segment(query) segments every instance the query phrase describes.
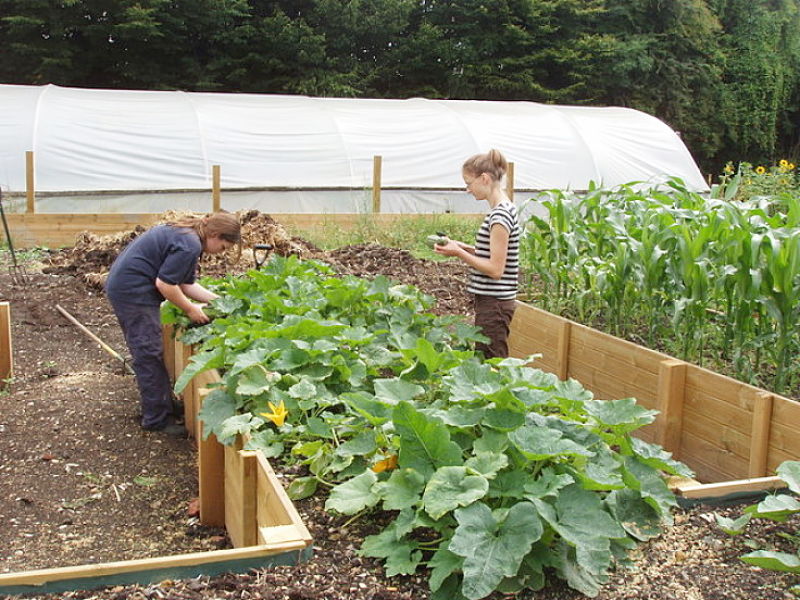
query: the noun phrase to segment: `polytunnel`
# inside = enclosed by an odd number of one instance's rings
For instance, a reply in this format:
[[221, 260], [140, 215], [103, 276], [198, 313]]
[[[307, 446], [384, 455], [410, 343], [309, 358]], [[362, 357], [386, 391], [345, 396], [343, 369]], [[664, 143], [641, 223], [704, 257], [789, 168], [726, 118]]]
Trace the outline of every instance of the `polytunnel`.
[[591, 182], [607, 187], [632, 182], [656, 183], [674, 175], [696, 192], [709, 189], [680, 135], [654, 116], [629, 108], [559, 106], [520, 101], [489, 101], [326, 98], [286, 95], [113, 90], [39, 86], [0, 85], [0, 186], [20, 208], [26, 189], [26, 152], [32, 152], [38, 212], [159, 212], [169, 209], [208, 210], [213, 166], [218, 164], [224, 209], [256, 208], [270, 213], [356, 213], [370, 211], [376, 155], [380, 157], [381, 212], [395, 213], [449, 212], [471, 213], [484, 211], [463, 189], [460, 166], [468, 156], [497, 147], [514, 165], [515, 200], [525, 200], [537, 191], [551, 189], [587, 190]]

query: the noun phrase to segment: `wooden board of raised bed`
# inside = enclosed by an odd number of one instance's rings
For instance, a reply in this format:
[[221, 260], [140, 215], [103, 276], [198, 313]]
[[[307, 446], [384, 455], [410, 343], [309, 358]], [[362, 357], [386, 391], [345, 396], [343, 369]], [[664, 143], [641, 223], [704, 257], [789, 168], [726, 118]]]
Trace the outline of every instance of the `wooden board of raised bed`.
[[570, 321], [519, 301], [511, 327], [509, 343], [511, 354], [519, 358], [541, 353], [532, 365], [565, 378], [574, 378], [599, 399], [635, 397], [642, 406], [661, 412], [655, 423], [642, 429], [642, 439], [659, 443], [694, 470], [699, 481], [707, 484], [761, 478], [772, 473], [782, 461], [800, 458], [800, 403], [677, 359]]

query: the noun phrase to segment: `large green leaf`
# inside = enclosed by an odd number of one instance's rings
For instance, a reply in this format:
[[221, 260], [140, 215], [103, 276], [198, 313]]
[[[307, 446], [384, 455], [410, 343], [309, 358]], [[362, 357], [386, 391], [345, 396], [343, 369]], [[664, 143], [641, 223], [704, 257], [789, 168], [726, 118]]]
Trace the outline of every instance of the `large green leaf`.
[[741, 559], [747, 563], [767, 569], [778, 571], [788, 572], [796, 574], [800, 574], [800, 558], [798, 555], [781, 552], [760, 550], [743, 555]]
[[340, 396], [340, 399], [344, 401], [352, 410], [363, 417], [372, 425], [378, 427], [390, 420], [393, 407], [377, 400], [370, 394], [364, 391], [346, 393]]
[[750, 514], [755, 517], [766, 518], [779, 522], [783, 522], [789, 517], [800, 512], [800, 502], [791, 494], [770, 494], [763, 500], [756, 505], [746, 508], [745, 512]]
[[486, 410], [485, 408], [469, 408], [459, 405], [454, 405], [445, 410], [439, 409], [430, 413], [446, 424], [453, 427], [462, 428], [472, 427], [481, 422]]
[[231, 396], [222, 388], [216, 388], [204, 397], [198, 416], [204, 425], [203, 430], [203, 439], [207, 439], [209, 435], [213, 433], [217, 435], [219, 443], [224, 443], [219, 437], [218, 433], [226, 420], [236, 415], [238, 411], [237, 405], [235, 399]]
[[674, 495], [669, 489], [659, 472], [639, 461], [637, 457], [628, 456], [624, 459], [623, 478], [627, 486], [640, 492], [643, 499], [656, 509], [663, 518], [669, 518], [669, 511], [673, 507], [678, 505]]
[[388, 528], [378, 534], [366, 537], [359, 552], [360, 555], [384, 559], [387, 578], [400, 574], [408, 575], [414, 573], [422, 558], [422, 553], [416, 549], [416, 545], [412, 542], [396, 536], [394, 529]]
[[265, 392], [282, 377], [276, 373], [269, 372], [259, 363], [242, 370], [237, 378], [236, 393], [243, 396], [252, 396], [259, 395]]
[[402, 510], [417, 505], [420, 501], [425, 485], [425, 478], [414, 469], [406, 468], [394, 470], [387, 481], [376, 483], [373, 489], [383, 500], [383, 508], [388, 511], [393, 510]]
[[443, 380], [448, 387], [453, 402], [471, 401], [484, 395], [490, 394], [498, 390], [502, 387], [501, 377], [497, 372], [493, 371], [491, 366], [475, 360], [470, 360], [451, 370], [449, 375]]
[[375, 397], [388, 404], [394, 405], [404, 401], [409, 401], [425, 392], [424, 388], [416, 384], [400, 379], [374, 379]]
[[433, 519], [437, 520], [447, 513], [459, 507], [466, 506], [483, 497], [488, 490], [489, 483], [485, 477], [477, 475], [468, 475], [467, 467], [459, 466], [446, 466], [438, 469], [428, 481], [423, 494], [423, 505], [426, 511]]
[[672, 459], [672, 455], [661, 447], [657, 445], [649, 443], [631, 436], [631, 447], [633, 451], [638, 457], [640, 461], [655, 469], [664, 471], [671, 474], [689, 478], [694, 476], [693, 471], [679, 461]]
[[256, 428], [263, 424], [263, 420], [256, 418], [255, 419], [251, 413], [247, 412], [234, 415], [226, 419], [214, 430], [219, 442], [226, 445], [232, 443], [237, 435], [249, 434], [251, 430]]
[[552, 467], [545, 467], [535, 479], [528, 477], [523, 483], [524, 487], [525, 497], [531, 500], [553, 496], [557, 496], [560, 490], [569, 485], [574, 483], [575, 479], [570, 475], [565, 473], [556, 473]]
[[436, 592], [441, 586], [444, 581], [454, 572], [461, 570], [464, 560], [463, 558], [455, 554], [448, 549], [446, 544], [442, 544], [434, 554], [428, 563], [428, 566], [431, 570], [429, 577], [429, 587], [432, 592]]
[[459, 524], [448, 547], [450, 551], [464, 558], [462, 593], [470, 600], [482, 598], [492, 593], [504, 578], [516, 575], [522, 561], [534, 543], [542, 537], [543, 527], [534, 505], [524, 501], [514, 504], [505, 514], [505, 518], [499, 522], [488, 506], [480, 501], [465, 508], [456, 510], [455, 517]]
[[465, 466], [488, 479], [494, 479], [498, 472], [505, 468], [510, 463], [507, 455], [503, 453], [487, 452], [478, 452], [475, 456], [471, 457], [466, 461]]
[[637, 491], [629, 489], [613, 490], [606, 498], [606, 503], [622, 527], [633, 537], [641, 541], [646, 541], [661, 534], [661, 518], [652, 506], [643, 500], [641, 496]]
[[177, 379], [174, 386], [174, 390], [178, 395], [182, 392], [194, 376], [199, 373], [211, 369], [220, 368], [224, 365], [223, 356], [223, 352], [221, 348], [216, 348], [206, 351], [202, 351], [194, 354]]
[[593, 456], [591, 451], [569, 439], [565, 438], [562, 432], [550, 428], [527, 425], [509, 433], [509, 439], [526, 458], [538, 461], [563, 456]]
[[558, 558], [558, 571], [571, 587], [589, 597], [597, 596], [603, 583], [607, 581], [608, 577], [604, 571], [597, 571], [597, 565], [583, 563], [576, 548], [562, 541], [555, 548]]
[[790, 490], [794, 493], [800, 495], [800, 461], [785, 461], [779, 465], [776, 471], [778, 476], [784, 481], [786, 482]]
[[645, 409], [637, 404], [635, 398], [626, 398], [617, 400], [590, 400], [585, 403], [586, 412], [593, 416], [601, 425], [605, 425], [620, 433], [624, 433], [637, 429], [654, 421], [659, 411]]
[[395, 428], [401, 439], [399, 458], [399, 466], [414, 468], [427, 478], [431, 476], [435, 470], [442, 466], [455, 466], [463, 463], [460, 447], [450, 439], [450, 434], [446, 426], [437, 420], [425, 415], [406, 402], [400, 402], [393, 411], [393, 419]]
[[622, 527], [604, 508], [602, 500], [597, 493], [583, 489], [579, 484], [572, 484], [562, 489], [552, 505], [543, 500], [533, 500], [541, 517], [547, 521], [559, 535], [579, 549], [590, 549], [609, 550], [608, 539], [625, 537], [626, 533]]
[[368, 430], [359, 434], [353, 438], [345, 442], [336, 448], [335, 453], [340, 456], [361, 456], [372, 453], [378, 448], [375, 439], [375, 432], [372, 430]]
[[372, 489], [377, 480], [377, 476], [372, 470], [366, 470], [361, 474], [332, 488], [330, 495], [325, 504], [325, 510], [334, 510], [340, 513], [350, 515], [377, 504], [380, 498]]
[[585, 462], [582, 469], [579, 464], [573, 472], [581, 482], [584, 488], [592, 490], [610, 490], [623, 488], [622, 465], [619, 456], [606, 447], [597, 448], [595, 456]]

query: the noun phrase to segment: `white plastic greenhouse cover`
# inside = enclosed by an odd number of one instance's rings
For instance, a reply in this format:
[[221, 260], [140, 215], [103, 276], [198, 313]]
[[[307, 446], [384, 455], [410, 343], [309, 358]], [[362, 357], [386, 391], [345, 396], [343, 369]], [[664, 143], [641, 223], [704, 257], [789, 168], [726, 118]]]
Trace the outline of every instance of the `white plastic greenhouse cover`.
[[680, 137], [663, 122], [645, 113], [627, 108], [570, 107], [525, 102], [316, 98], [304, 96], [83, 89], [46, 86], [0, 85], [0, 186], [4, 191], [25, 192], [25, 151], [34, 150], [37, 194], [47, 197], [48, 192], [114, 192], [109, 194], [58, 195], [43, 212], [157, 212], [173, 207], [208, 211], [213, 165], [220, 165], [223, 208], [257, 208], [271, 212], [364, 212], [371, 199], [374, 155], [382, 155], [382, 212], [482, 212], [486, 210], [464, 192], [460, 166], [468, 156], [498, 147], [514, 165], [517, 198], [528, 199], [531, 190], [586, 189], [591, 181], [607, 187], [635, 181], [657, 182], [673, 175], [681, 178], [691, 190], [706, 191], [708, 186]]

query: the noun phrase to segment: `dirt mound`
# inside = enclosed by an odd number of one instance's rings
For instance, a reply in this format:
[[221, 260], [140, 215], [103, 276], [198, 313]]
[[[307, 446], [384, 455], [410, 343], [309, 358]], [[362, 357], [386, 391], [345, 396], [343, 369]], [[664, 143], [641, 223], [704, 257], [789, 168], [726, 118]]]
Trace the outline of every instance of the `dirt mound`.
[[466, 292], [467, 270], [459, 261], [433, 261], [415, 258], [409, 251], [372, 244], [348, 246], [328, 252], [325, 259], [339, 272], [369, 279], [382, 274], [400, 283], [413, 285], [437, 299], [437, 304], [434, 311], [440, 314], [454, 314], [471, 315], [473, 310], [471, 296]]
[[[227, 273], [243, 273], [254, 267], [253, 244], [268, 244], [272, 246], [272, 251], [284, 256], [295, 255], [305, 259], [321, 252], [314, 245], [300, 238], [289, 235], [283, 227], [271, 217], [256, 210], [237, 213], [242, 226], [243, 251], [239, 257], [234, 250], [221, 255], [203, 255], [200, 264], [201, 274], [211, 276], [221, 276]], [[125, 247], [147, 229], [138, 225], [134, 230], [103, 236], [85, 232], [78, 237], [75, 246], [52, 253], [43, 272], [50, 274], [67, 274], [79, 277], [90, 286], [101, 289], [111, 264]], [[190, 214], [171, 211], [164, 214], [156, 223], [173, 222]]]
[[[472, 314], [471, 298], [466, 292], [467, 269], [457, 261], [433, 261], [415, 258], [408, 251], [373, 244], [349, 246], [326, 252], [300, 237], [290, 235], [282, 225], [270, 216], [255, 210], [237, 212], [242, 226], [242, 252], [238, 256], [235, 250], [219, 255], [203, 255], [199, 264], [200, 273], [205, 276], [220, 277], [226, 274], [242, 274], [255, 267], [257, 261], [265, 260], [270, 252], [285, 256], [294, 255], [304, 259], [317, 259], [328, 263], [339, 273], [368, 278], [384, 275], [399, 283], [414, 285], [438, 300], [434, 312], [441, 314], [460, 314], [468, 316]], [[49, 274], [66, 274], [76, 276], [92, 288], [101, 291], [110, 266], [125, 246], [147, 229], [139, 226], [132, 230], [111, 235], [102, 236], [86, 232], [80, 235], [73, 247], [60, 250], [51, 254], [43, 271]], [[190, 213], [166, 212], [157, 223], [173, 222]], [[254, 244], [268, 244], [272, 250], [254, 250]]]

